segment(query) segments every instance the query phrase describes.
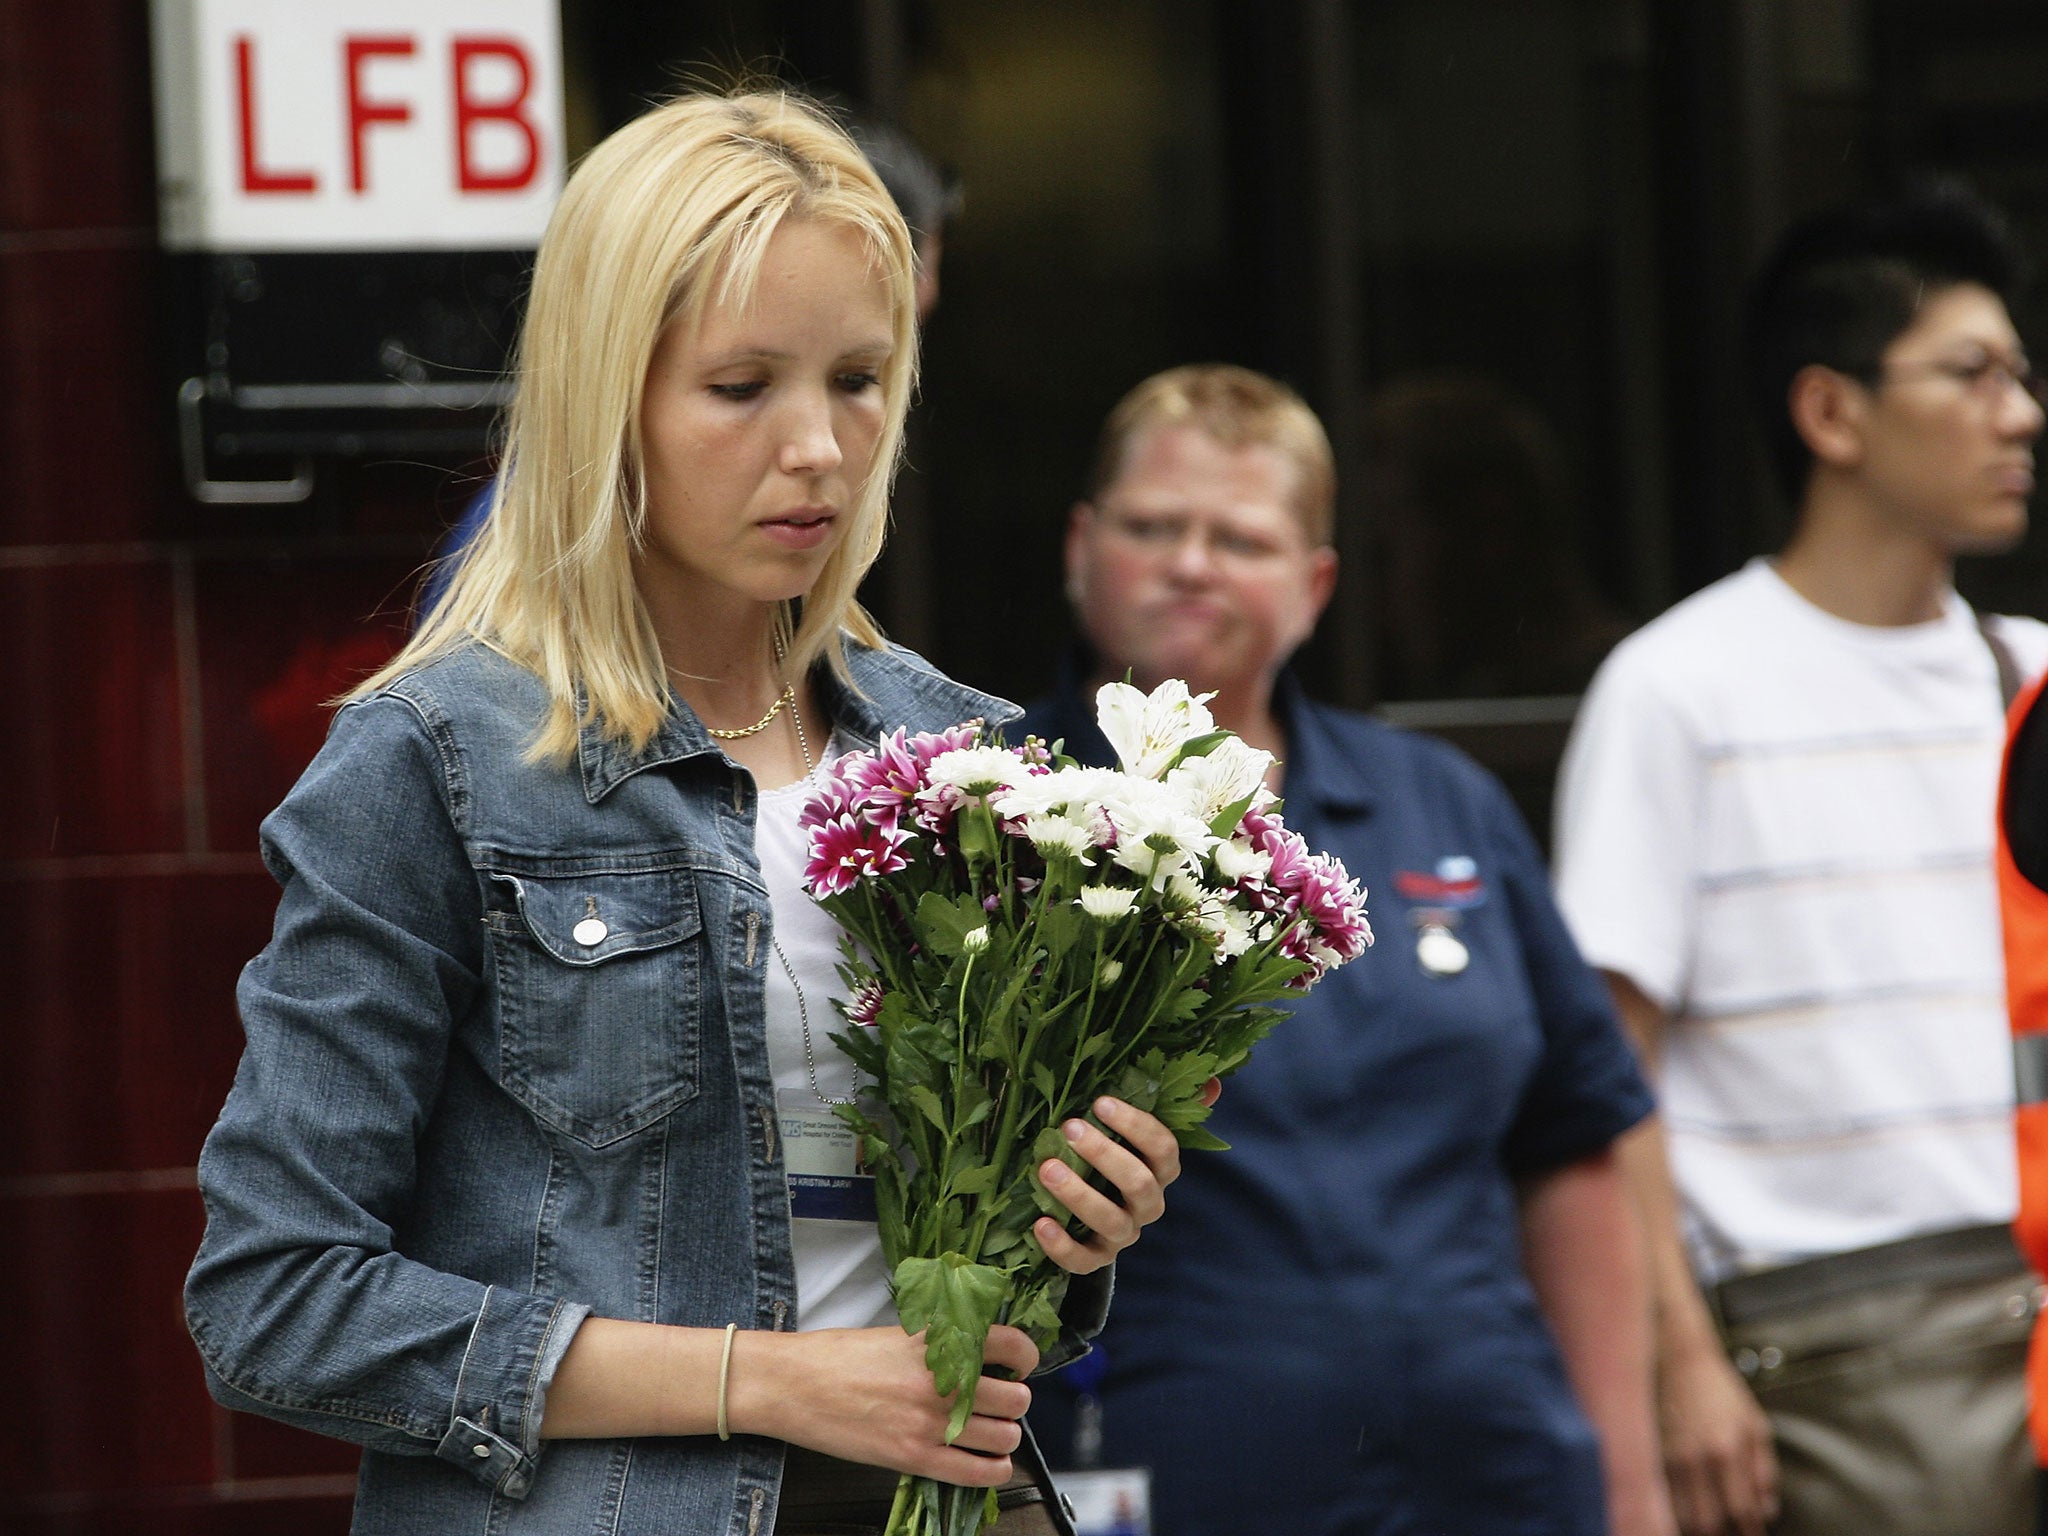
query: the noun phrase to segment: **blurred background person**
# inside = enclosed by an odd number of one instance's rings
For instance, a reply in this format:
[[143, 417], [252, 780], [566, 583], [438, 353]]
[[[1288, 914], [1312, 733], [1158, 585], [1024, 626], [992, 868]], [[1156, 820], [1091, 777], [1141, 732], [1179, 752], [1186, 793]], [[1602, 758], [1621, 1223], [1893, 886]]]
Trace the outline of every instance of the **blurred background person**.
[[[1212, 1124], [1233, 1151], [1188, 1157], [1171, 1220], [1122, 1262], [1098, 1396], [1104, 1461], [1151, 1467], [1158, 1529], [1176, 1536], [1337, 1533], [1651, 1533], [1669, 1530], [1650, 1423], [1646, 1301], [1637, 1238], [1612, 1144], [1650, 1105], [1595, 976], [1582, 965], [1550, 901], [1543, 867], [1518, 816], [1489, 776], [1446, 746], [1307, 699], [1286, 664], [1313, 629], [1335, 582], [1332, 458], [1320, 423], [1293, 391], [1242, 367], [1176, 368], [1139, 384], [1108, 417], [1086, 499], [1073, 508], [1064, 555], [1068, 589], [1085, 642], [1059, 690], [1021, 724], [1089, 763], [1114, 761], [1093, 723], [1093, 688], [1128, 672], [1142, 688], [1174, 676], [1211, 691], [1216, 722], [1275, 755], [1290, 824], [1365, 883], [1380, 938], [1371, 958], [1307, 998], [1228, 1087]], [[1071, 1437], [1050, 1404], [1038, 1419], [1054, 1458]]]
[[1993, 801], [2006, 704], [2048, 658], [2048, 630], [2037, 621], [1976, 615], [1951, 586], [1956, 558], [2011, 549], [2024, 534], [2042, 417], [2038, 380], [2009, 315], [2020, 259], [2001, 216], [1953, 185], [1817, 216], [1792, 228], [1756, 279], [1748, 315], [1753, 402], [1796, 521], [1789, 543], [1682, 603], [1617, 648], [1589, 691], [1564, 762], [1557, 818], [1558, 898], [1588, 959], [1602, 969], [1662, 1095], [1662, 1118], [1628, 1143], [1631, 1174], [1651, 1228], [1663, 1432], [1677, 1511], [1688, 1533], [2018, 1536], [2034, 1524], [2021, 1377], [2032, 1286], [2014, 1249], [2013, 1083], [1992, 890]]
[[1371, 397], [1365, 414], [1363, 506], [1370, 519], [1383, 601], [1375, 617], [1382, 634], [1382, 688], [1388, 697], [1422, 699], [1572, 694], [1582, 690], [1609, 649], [1628, 632], [1628, 621], [1601, 595], [1576, 547], [1575, 490], [1557, 432], [1531, 402], [1500, 379], [1447, 369], [1399, 379]]

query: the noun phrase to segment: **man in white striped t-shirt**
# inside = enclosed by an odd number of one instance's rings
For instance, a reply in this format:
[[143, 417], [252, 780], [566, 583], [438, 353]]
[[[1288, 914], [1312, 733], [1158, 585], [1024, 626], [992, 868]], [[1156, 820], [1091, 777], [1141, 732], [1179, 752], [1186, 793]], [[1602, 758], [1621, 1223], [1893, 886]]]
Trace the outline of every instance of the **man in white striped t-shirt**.
[[2020, 1536], [2034, 1529], [2021, 1369], [2031, 1291], [2005, 1229], [2015, 1209], [2010, 1065], [1991, 854], [2004, 699], [2048, 659], [2048, 630], [2032, 620], [1976, 617], [1950, 584], [1956, 555], [2009, 549], [2024, 532], [2042, 415], [2036, 380], [2006, 308], [2018, 263], [1996, 214], [1952, 186], [1815, 220], [1793, 231], [1758, 280], [1750, 312], [1753, 386], [1797, 520], [1788, 546], [1688, 599], [1616, 648], [1591, 687], [1563, 764], [1556, 836], [1559, 901], [1588, 960], [1602, 970], [1660, 1088], [1663, 1111], [1626, 1149], [1656, 1269], [1660, 1406], [1674, 1505], [1687, 1536], [1853, 1532], [1857, 1536]]

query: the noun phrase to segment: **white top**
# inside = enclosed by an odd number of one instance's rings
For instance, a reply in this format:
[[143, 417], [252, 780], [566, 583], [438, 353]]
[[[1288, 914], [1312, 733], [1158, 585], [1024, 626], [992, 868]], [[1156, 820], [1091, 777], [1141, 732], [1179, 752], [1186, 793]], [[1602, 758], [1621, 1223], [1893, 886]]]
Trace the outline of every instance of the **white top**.
[[[759, 794], [756, 847], [771, 908], [774, 946], [765, 958], [765, 1014], [768, 1051], [783, 1125], [783, 1146], [790, 1155], [794, 1114], [823, 1130], [832, 1111], [813, 1091], [804, 1048], [803, 1019], [807, 1011], [819, 1089], [831, 1100], [849, 1098], [854, 1080], [854, 1065], [829, 1037], [847, 1026], [837, 1004], [846, 996], [838, 975], [840, 927], [801, 886], [809, 838], [797, 819], [814, 784], [809, 779]], [[797, 1282], [799, 1330], [898, 1325], [874, 1222], [792, 1218], [791, 1227]], [[779, 949], [798, 981], [794, 986], [775, 950]]]
[[[1935, 622], [1878, 628], [1837, 619], [1803, 599], [1764, 561], [1699, 592], [1621, 644], [1594, 678], [1565, 755], [1557, 798], [1556, 875], [1560, 905], [1589, 963], [1627, 976], [1671, 1015], [1660, 1094], [1694, 1262], [1706, 1279], [2011, 1216], [2016, 1204], [2010, 1056], [1992, 856], [1994, 801], [2005, 727], [1994, 660], [1967, 605], [1951, 591]], [[2048, 663], [2048, 628], [2030, 619], [1991, 620], [2027, 676]]]

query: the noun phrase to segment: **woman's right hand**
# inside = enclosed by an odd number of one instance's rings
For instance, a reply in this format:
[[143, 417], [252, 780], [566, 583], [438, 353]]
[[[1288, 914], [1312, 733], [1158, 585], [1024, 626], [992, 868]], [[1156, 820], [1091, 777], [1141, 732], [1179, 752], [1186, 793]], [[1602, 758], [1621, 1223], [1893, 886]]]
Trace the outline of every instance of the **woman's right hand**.
[[944, 1442], [952, 1401], [939, 1396], [925, 1360], [925, 1336], [887, 1327], [788, 1333], [744, 1331], [735, 1335], [727, 1396], [729, 1424], [736, 1431], [770, 1436], [839, 1458], [965, 1486], [998, 1486], [1013, 1477], [1011, 1454], [1022, 1442], [1019, 1422], [1030, 1405], [1031, 1391], [1022, 1379], [1036, 1368], [1040, 1354], [1023, 1331], [999, 1324], [989, 1335], [984, 1365], [1014, 1372], [1016, 1381], [983, 1375], [975, 1391], [975, 1412], [953, 1445]]

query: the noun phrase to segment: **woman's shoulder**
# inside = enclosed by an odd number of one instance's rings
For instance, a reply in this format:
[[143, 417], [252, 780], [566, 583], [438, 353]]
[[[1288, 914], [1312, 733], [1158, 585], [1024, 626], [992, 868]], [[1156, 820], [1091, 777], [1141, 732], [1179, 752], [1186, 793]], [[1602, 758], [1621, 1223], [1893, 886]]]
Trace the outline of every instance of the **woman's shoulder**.
[[854, 696], [842, 701], [841, 720], [866, 733], [877, 734], [901, 726], [914, 731], [939, 730], [977, 717], [993, 728], [1008, 724], [1023, 715], [1021, 707], [1003, 697], [957, 682], [912, 649], [893, 643], [871, 648], [846, 635], [843, 649]]
[[431, 735], [460, 737], [483, 746], [499, 735], [528, 743], [550, 706], [546, 686], [529, 668], [487, 644], [470, 639], [444, 651], [350, 701], [346, 709], [392, 699], [406, 705]]

